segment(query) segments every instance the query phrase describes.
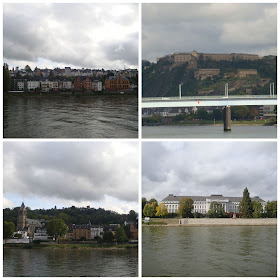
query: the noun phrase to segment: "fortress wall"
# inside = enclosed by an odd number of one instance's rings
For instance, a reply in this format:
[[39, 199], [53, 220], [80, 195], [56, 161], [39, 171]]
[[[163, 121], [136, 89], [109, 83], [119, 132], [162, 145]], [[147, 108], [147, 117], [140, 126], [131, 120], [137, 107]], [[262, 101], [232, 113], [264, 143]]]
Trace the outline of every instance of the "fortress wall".
[[178, 53], [174, 53], [174, 62], [177, 63], [183, 63], [187, 61], [190, 61], [195, 60], [198, 58], [205, 60], [209, 59], [217, 61], [224, 60], [228, 61], [232, 61], [233, 59], [248, 60], [258, 60], [259, 56], [255, 54], [238, 54], [234, 53], [228, 54], [224, 54], [206, 53], [186, 52], [180, 52], [182, 53], [176, 52]]
[[201, 79], [201, 80], [205, 79], [209, 77], [212, 78], [214, 76], [218, 76], [220, 73], [220, 69], [200, 69], [194, 72], [194, 76], [197, 80]]

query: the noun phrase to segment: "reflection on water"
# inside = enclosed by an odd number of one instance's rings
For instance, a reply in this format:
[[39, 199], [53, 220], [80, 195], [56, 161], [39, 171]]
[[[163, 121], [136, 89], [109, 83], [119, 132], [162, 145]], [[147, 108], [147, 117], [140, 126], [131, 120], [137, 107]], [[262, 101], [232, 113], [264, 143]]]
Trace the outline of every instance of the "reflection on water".
[[30, 249], [8, 248], [4, 250], [4, 260], [3, 264], [4, 270], [4, 276], [31, 276], [36, 277], [41, 276], [45, 277], [58, 276], [81, 276], [104, 277], [136, 277], [138, 274], [138, 254], [136, 249], [104, 250], [76, 249], [77, 250], [63, 249]]
[[136, 95], [133, 95], [124, 95], [80, 97], [67, 96], [55, 97], [36, 96], [24, 97], [14, 97], [10, 96], [4, 98], [4, 137], [13, 138], [111, 138], [138, 138], [138, 99]]
[[223, 126], [204, 125], [202, 126], [190, 126], [184, 125], [178, 126], [169, 125], [165, 126], [142, 126], [142, 134], [143, 138], [276, 138], [277, 132], [277, 126], [232, 126], [232, 132], [224, 132]]
[[143, 276], [198, 276], [202, 277], [207, 276], [222, 276], [226, 277], [235, 276], [241, 277], [250, 276], [276, 276], [276, 258], [277, 254], [276, 241], [276, 226], [216, 226], [214, 227], [143, 227], [142, 264]]

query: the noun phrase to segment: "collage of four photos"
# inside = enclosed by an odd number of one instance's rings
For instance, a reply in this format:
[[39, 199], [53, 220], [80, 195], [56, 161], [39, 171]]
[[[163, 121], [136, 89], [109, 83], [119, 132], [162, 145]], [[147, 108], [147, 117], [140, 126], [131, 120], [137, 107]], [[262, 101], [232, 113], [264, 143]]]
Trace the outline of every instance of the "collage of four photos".
[[277, 3], [143, 3], [3, 3], [3, 132], [2, 136], [3, 212], [3, 277], [277, 277]]

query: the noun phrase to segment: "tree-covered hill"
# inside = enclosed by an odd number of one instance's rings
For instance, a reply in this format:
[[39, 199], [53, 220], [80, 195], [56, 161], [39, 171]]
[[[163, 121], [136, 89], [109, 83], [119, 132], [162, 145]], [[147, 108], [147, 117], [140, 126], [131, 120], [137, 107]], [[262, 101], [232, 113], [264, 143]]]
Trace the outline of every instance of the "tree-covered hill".
[[[78, 208], [73, 206], [68, 208], [58, 209], [53, 208], [51, 209], [40, 209], [32, 210], [27, 207], [27, 218], [40, 220], [47, 221], [53, 218], [58, 218], [63, 219], [66, 224], [87, 224], [90, 219], [92, 225], [118, 224], [122, 224], [126, 221], [136, 221], [137, 213], [132, 210], [127, 214], [120, 214], [113, 211], [103, 209], [103, 208], [96, 209], [94, 208]], [[16, 226], [17, 222], [17, 216], [19, 207], [11, 209], [7, 208], [3, 210], [3, 215], [4, 221], [13, 222]]]
[[[224, 92], [224, 87], [225, 83], [229, 83], [230, 95], [239, 94], [248, 94], [248, 90], [252, 94], [269, 94], [269, 83], [263, 84], [261, 79], [266, 78], [275, 83], [275, 89], [277, 88], [276, 81], [276, 59], [273, 57], [267, 57], [262, 59], [254, 61], [243, 60], [223, 61], [216, 61], [210, 60], [206, 61], [200, 60], [197, 61], [197, 69], [216, 69], [220, 69], [220, 76], [212, 79], [198, 80], [194, 79], [194, 72], [196, 69], [188, 69], [188, 63], [180, 65], [176, 65], [170, 60], [161, 60], [156, 63], [150, 63], [147, 61], [143, 61], [142, 69], [143, 73], [143, 97], [163, 97], [178, 96], [179, 92], [179, 84], [182, 83], [182, 96], [194, 96], [199, 94], [204, 95], [222, 95]], [[233, 77], [237, 72], [238, 69], [256, 69], [259, 75], [256, 75], [244, 78]], [[224, 78], [224, 73], [233, 74], [231, 78]]]

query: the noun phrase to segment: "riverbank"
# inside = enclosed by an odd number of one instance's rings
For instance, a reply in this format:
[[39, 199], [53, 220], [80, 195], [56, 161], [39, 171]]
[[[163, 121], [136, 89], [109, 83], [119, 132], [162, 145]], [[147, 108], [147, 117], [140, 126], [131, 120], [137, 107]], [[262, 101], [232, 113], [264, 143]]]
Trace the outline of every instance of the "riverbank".
[[136, 249], [138, 248], [138, 244], [55, 244], [51, 243], [49, 244], [43, 243], [45, 244], [38, 244], [31, 243], [27, 244], [3, 244], [4, 248], [13, 248], [28, 249], [85, 249], [104, 250], [108, 250], [127, 249]]
[[244, 219], [240, 218], [236, 219], [228, 218], [188, 218], [184, 219], [174, 218], [167, 219], [169, 218], [153, 218], [155, 219], [151, 219], [149, 224], [141, 224], [144, 226], [170, 226], [174, 227], [187, 226], [276, 226], [277, 224], [277, 218], [266, 218]]
[[118, 95], [122, 96], [123, 95], [127, 96], [132, 95], [137, 95], [139, 91], [135, 90], [134, 91], [128, 92], [83, 92], [85, 93], [79, 92], [74, 92], [76, 93], [68, 92], [42, 92], [16, 93], [6, 93], [5, 92], [4, 97], [71, 97], [85, 97], [104, 96], [114, 96]]
[[[143, 121], [143, 126], [207, 126], [211, 125], [214, 126], [222, 126], [224, 125], [223, 121], [217, 121], [216, 120], [215, 125], [212, 120], [202, 120], [200, 121], [182, 121], [178, 122], [174, 121], [175, 122], [149, 123], [145, 123], [145, 125]], [[251, 120], [235, 121], [231, 121], [231, 125], [234, 126], [275, 126], [277, 125], [275, 119], [263, 119], [261, 120]]]

